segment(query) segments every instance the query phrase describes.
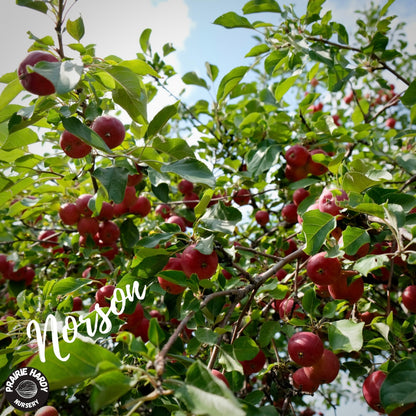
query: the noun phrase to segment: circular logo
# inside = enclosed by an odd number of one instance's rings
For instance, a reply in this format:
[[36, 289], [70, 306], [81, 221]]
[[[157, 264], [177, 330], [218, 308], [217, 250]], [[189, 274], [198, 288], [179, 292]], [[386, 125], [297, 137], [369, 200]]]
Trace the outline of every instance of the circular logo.
[[15, 408], [23, 411], [32, 410], [36, 410], [45, 405], [48, 399], [49, 393], [49, 385], [45, 376], [37, 369], [30, 367], [24, 367], [16, 370], [9, 376], [5, 384], [5, 391], [8, 402]]

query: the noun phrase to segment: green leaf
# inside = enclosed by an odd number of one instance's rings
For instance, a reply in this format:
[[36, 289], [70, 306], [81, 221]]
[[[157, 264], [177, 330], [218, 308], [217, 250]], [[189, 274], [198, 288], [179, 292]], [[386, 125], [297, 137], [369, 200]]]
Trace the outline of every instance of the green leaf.
[[211, 81], [215, 81], [216, 77], [217, 78], [219, 71], [218, 67], [215, 65], [208, 63], [210, 62], [205, 62], [206, 71], [208, 76], [211, 80]]
[[291, 76], [278, 84], [275, 90], [275, 98], [277, 102], [279, 102], [287, 92], [294, 84], [298, 78], [300, 73], [295, 71], [294, 75]]
[[197, 250], [201, 253], [205, 255], [209, 255], [213, 252], [214, 248], [214, 238], [215, 236], [213, 234], [208, 237], [204, 238], [201, 238], [196, 245], [195, 248]]
[[64, 94], [70, 92], [75, 88], [79, 81], [83, 72], [84, 67], [71, 61], [53, 62], [39, 61], [33, 68], [34, 71], [40, 74], [49, 80], [54, 84], [56, 92], [59, 94]]
[[68, 277], [63, 279], [56, 282], [52, 289], [51, 294], [54, 297], [59, 296], [63, 296], [72, 293], [85, 286], [90, 284], [92, 282], [88, 279], [77, 279], [72, 277]]
[[259, 351], [259, 347], [253, 339], [247, 336], [241, 336], [235, 340], [234, 344], [233, 344], [236, 357], [240, 361], [249, 360], [255, 357]]
[[62, 123], [65, 129], [71, 133], [78, 137], [83, 141], [91, 146], [110, 154], [112, 153], [112, 151], [98, 134], [84, 124], [78, 119], [74, 117], [68, 118], [62, 118]]
[[385, 215], [385, 211], [383, 207], [377, 204], [373, 203], [362, 203], [358, 205], [353, 207], [348, 205], [348, 209], [350, 209], [356, 212], [375, 216], [379, 218], [384, 219]]
[[237, 359], [235, 355], [235, 353], [231, 345], [224, 345], [220, 350], [220, 354], [218, 360], [220, 364], [224, 366], [226, 371], [236, 371], [242, 374], [243, 374], [243, 369], [241, 364]]
[[204, 163], [196, 159], [187, 157], [187, 158], [169, 163], [161, 167], [161, 173], [174, 173], [191, 182], [196, 183], [204, 184], [211, 187], [215, 187], [216, 180], [211, 171]]
[[91, 382], [93, 386], [91, 391], [90, 402], [93, 413], [97, 413], [102, 408], [114, 402], [129, 391], [134, 385], [134, 380], [117, 370], [113, 370], [100, 375]]
[[208, 209], [205, 213], [201, 218], [201, 222], [208, 230], [222, 232], [222, 233], [231, 234], [235, 231], [236, 224], [242, 220], [242, 216], [241, 212], [237, 209], [233, 207], [229, 207], [225, 206], [223, 202], [221, 201]]
[[279, 322], [273, 321], [266, 321], [261, 326], [258, 339], [259, 345], [262, 348], [267, 347], [276, 334], [277, 333], [281, 330], [281, 326]]
[[264, 172], [269, 171], [272, 167], [276, 165], [281, 149], [281, 145], [272, 145], [270, 146], [262, 146], [255, 150], [250, 151], [247, 157], [247, 169], [250, 174], [254, 177], [260, 175]]
[[16, 4], [19, 6], [26, 7], [39, 11], [46, 14], [48, 10], [47, 4], [43, 1], [37, 0], [16, 0]]
[[206, 189], [202, 197], [199, 202], [194, 209], [194, 211], [196, 218], [198, 218], [204, 214], [210, 202], [212, 197], [214, 194], [214, 190], [212, 189]]
[[163, 136], [158, 136], [153, 139], [152, 143], [152, 147], [157, 150], [161, 152], [165, 153], [175, 159], [183, 159], [188, 157], [195, 158], [194, 152], [185, 140], [180, 138], [170, 138]]
[[7, 151], [12, 150], [17, 148], [24, 149], [27, 145], [38, 142], [38, 137], [36, 133], [32, 130], [27, 128], [21, 130], [11, 133], [7, 138], [5, 142], [2, 147], [2, 149]]
[[413, 356], [405, 359], [399, 363], [388, 373], [386, 378], [382, 384], [380, 392], [381, 403], [388, 414], [395, 408], [407, 404], [416, 402], [416, 360]]
[[330, 323], [328, 333], [330, 346], [334, 352], [341, 351], [351, 352], [354, 351], [360, 351], [363, 345], [363, 334], [364, 322], [355, 323], [354, 321], [344, 319]]
[[147, 138], [151, 138], [160, 132], [166, 124], [173, 116], [177, 114], [179, 102], [165, 107], [157, 113], [154, 117], [150, 122], [147, 129], [146, 136]]
[[130, 69], [123, 66], [118, 65], [116, 66], [112, 66], [106, 69], [106, 72], [111, 75], [116, 83], [116, 88], [112, 91], [113, 100], [123, 108], [124, 108], [133, 120], [139, 122], [143, 119], [147, 121], [147, 98], [145, 89], [140, 79], [140, 76], [136, 74]]
[[22, 90], [23, 92], [23, 87], [18, 78], [16, 77], [15, 79], [10, 82], [6, 85], [1, 93], [0, 98], [0, 111], [4, 109]]
[[79, 18], [73, 21], [69, 20], [67, 20], [66, 28], [68, 33], [76, 40], [79, 42], [81, 40], [85, 33], [85, 29], [83, 20], [80, 16]]
[[117, 65], [120, 66], [125, 67], [129, 69], [133, 72], [138, 75], [150, 75], [158, 78], [160, 77], [158, 73], [148, 64], [144, 61], [140, 59], [136, 59], [132, 60], [128, 60], [122, 61]]
[[166, 336], [164, 332], [161, 328], [158, 322], [157, 318], [151, 318], [150, 320], [148, 334], [150, 342], [157, 347], [160, 347], [163, 341], [165, 340]]
[[149, 40], [152, 30], [149, 28], [147, 28], [141, 33], [139, 41], [142, 51], [146, 54], [149, 49], [149, 44], [150, 46]]
[[303, 229], [306, 239], [306, 246], [304, 250], [308, 255], [313, 255], [319, 252], [326, 239], [327, 235], [334, 229], [336, 228], [336, 221], [335, 217], [327, 213], [321, 212], [318, 210], [312, 210], [304, 213], [303, 218]]
[[342, 238], [343, 244], [340, 248], [345, 251], [346, 255], [352, 255], [356, 254], [359, 248], [365, 244], [370, 243], [370, 237], [366, 230], [361, 228], [348, 226], [342, 233]]
[[131, 249], [135, 247], [138, 243], [140, 239], [140, 233], [137, 227], [134, 223], [133, 219], [128, 218], [120, 225], [120, 240], [123, 248]]
[[128, 173], [127, 169], [123, 167], [114, 166], [106, 168], [100, 167], [94, 170], [93, 176], [99, 180], [100, 182], [106, 189], [110, 199], [115, 203], [121, 203], [124, 197], [125, 191], [127, 185], [127, 181]]
[[413, 80], [406, 90], [404, 94], [401, 98], [401, 102], [405, 105], [409, 107], [410, 107], [415, 104], [416, 104], [416, 80]]
[[200, 86], [204, 88], [208, 89], [208, 86], [205, 80], [199, 77], [196, 73], [197, 72], [189, 72], [184, 75], [183, 74], [182, 80], [185, 84], [190, 85], [195, 85]]
[[270, 47], [268, 45], [264, 44], [260, 44], [253, 47], [245, 56], [246, 57], [254, 57], [270, 51]]
[[207, 328], [197, 328], [195, 332], [195, 336], [198, 341], [203, 344], [214, 345], [215, 345], [218, 339], [218, 334], [211, 330]]
[[218, 17], [213, 23], [219, 25], [223, 26], [226, 28], [234, 28], [238, 27], [243, 28], [253, 28], [252, 24], [245, 17], [241, 16], [240, 16], [234, 12], [228, 12]]
[[369, 178], [367, 174], [360, 173], [360, 172], [351, 171], [344, 174], [342, 181], [342, 188], [347, 192], [353, 192], [360, 193], [365, 190], [380, 183], [380, 181], [376, 181]]
[[278, 3], [274, 0], [264, 0], [260, 1], [256, 0], [251, 0], [244, 5], [242, 10], [244, 14], [247, 14], [263, 12], [270, 12], [281, 13], [281, 9]]
[[66, 361], [61, 361], [55, 356], [52, 345], [45, 348], [45, 363], [40, 362], [39, 354], [30, 361], [30, 366], [40, 370], [45, 376], [49, 383], [50, 390], [56, 390], [77, 384], [89, 378], [98, 376], [103, 368], [102, 364], [107, 362], [114, 368], [120, 368], [121, 363], [117, 357], [110, 351], [98, 345], [84, 342], [76, 338], [73, 343], [59, 342], [59, 348], [63, 357], [70, 353], [70, 358]]
[[365, 276], [372, 271], [389, 264], [389, 257], [386, 255], [370, 255], [359, 259], [355, 262], [354, 266], [354, 270], [361, 274], [361, 275]]
[[247, 72], [250, 67], [244, 66], [240, 66], [233, 69], [223, 77], [218, 88], [217, 95], [217, 101], [221, 101], [225, 99], [230, 93], [239, 83]]
[[307, 23], [311, 23], [319, 19], [319, 15], [321, 11], [322, 7], [322, 4], [326, 1], [324, 0], [309, 0], [308, 2], [306, 15]]

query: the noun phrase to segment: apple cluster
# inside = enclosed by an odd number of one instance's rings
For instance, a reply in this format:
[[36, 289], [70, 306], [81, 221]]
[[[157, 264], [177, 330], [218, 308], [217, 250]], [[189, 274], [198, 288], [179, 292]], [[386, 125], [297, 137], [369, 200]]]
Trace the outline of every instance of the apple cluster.
[[26, 265], [14, 270], [15, 264], [13, 260], [9, 260], [6, 255], [0, 253], [0, 276], [2, 277], [0, 281], [2, 283], [6, 280], [17, 282], [24, 282], [26, 286], [30, 286], [34, 280], [35, 274], [35, 270], [30, 266]]

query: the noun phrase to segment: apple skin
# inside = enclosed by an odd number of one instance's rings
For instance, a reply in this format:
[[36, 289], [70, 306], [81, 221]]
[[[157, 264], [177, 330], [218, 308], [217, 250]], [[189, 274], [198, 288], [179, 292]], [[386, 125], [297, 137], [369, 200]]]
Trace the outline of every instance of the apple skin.
[[56, 408], [52, 406], [44, 406], [40, 408], [39, 408], [34, 415], [35, 416], [59, 416], [59, 414]]
[[251, 192], [247, 189], [240, 189], [233, 194], [233, 201], [240, 206], [246, 205], [250, 203], [251, 197]]
[[157, 206], [155, 210], [156, 215], [158, 215], [162, 217], [164, 219], [166, 219], [170, 217], [172, 211], [170, 205], [166, 204], [161, 204]]
[[302, 166], [293, 166], [288, 164], [285, 168], [284, 173], [285, 173], [285, 177], [291, 182], [295, 182], [305, 178], [308, 176], [309, 172], [306, 164]]
[[44, 248], [54, 248], [57, 246], [58, 236], [57, 236], [55, 231], [53, 230], [44, 230], [46, 231], [42, 231], [39, 235], [37, 239], [41, 241], [40, 245]]
[[76, 199], [75, 204], [80, 214], [84, 216], [89, 217], [93, 214], [91, 210], [88, 206], [88, 204], [93, 195], [89, 194], [84, 194], [79, 196], [77, 200]]
[[412, 313], [416, 313], [416, 285], [408, 285], [404, 290], [402, 294], [402, 301], [405, 307]]
[[391, 117], [386, 120], [386, 126], [390, 128], [391, 129], [393, 129], [395, 127], [396, 121], [393, 117]]
[[[158, 280], [161, 287], [167, 292], [174, 295], [177, 295], [183, 292], [187, 288], [169, 281], [161, 277], [158, 277]], [[182, 262], [181, 258], [176, 257], [172, 257], [168, 259], [168, 263], [164, 266], [163, 270], [170, 270], [183, 271]]]
[[367, 403], [372, 409], [377, 411], [384, 414], [384, 410], [381, 404], [380, 397], [380, 390], [382, 385], [384, 381], [387, 376], [383, 371], [378, 370], [371, 373], [365, 380], [363, 384], [362, 389], [363, 395]]
[[125, 128], [122, 122], [118, 118], [108, 115], [104, 115], [96, 118], [92, 124], [91, 129], [97, 133], [104, 141], [110, 149], [112, 149], [120, 145], [124, 141], [125, 135]]
[[255, 217], [256, 222], [261, 226], [265, 226], [269, 221], [270, 219], [268, 211], [262, 210], [256, 212]]
[[105, 221], [99, 224], [98, 238], [105, 244], [111, 244], [118, 240], [120, 233], [119, 227], [114, 222], [110, 221]]
[[33, 66], [37, 63], [42, 61], [53, 62], [58, 62], [58, 59], [54, 56], [47, 52], [41, 51], [31, 51], [26, 57], [20, 64], [18, 68], [18, 75], [21, 83], [24, 89], [32, 93], [40, 96], [44, 96], [49, 95], [55, 93], [55, 88], [52, 82], [51, 82], [43, 76], [35, 72], [28, 73], [26, 66], [28, 65]]
[[330, 294], [333, 299], [343, 299], [347, 301], [352, 304], [357, 302], [362, 296], [364, 292], [364, 283], [362, 278], [360, 277], [356, 279], [349, 285], [347, 279], [350, 272], [352, 275], [356, 275], [356, 272], [347, 270], [341, 271], [341, 276], [328, 286], [328, 290]]
[[183, 200], [187, 208], [192, 210], [193, 209], [198, 205], [199, 201], [199, 196], [195, 192], [192, 192], [185, 194]]
[[308, 150], [304, 146], [297, 144], [295, 144], [288, 149], [285, 154], [285, 158], [288, 164], [294, 167], [301, 167], [305, 166], [308, 162], [310, 158], [310, 154]]
[[192, 192], [194, 188], [194, 187], [193, 183], [187, 180], [184, 179], [179, 182], [178, 187], [179, 192], [185, 195]]
[[64, 225], [73, 225], [77, 224], [80, 218], [80, 213], [76, 205], [72, 203], [67, 203], [63, 205], [62, 205], [59, 210], [59, 216]]
[[198, 277], [198, 279], [202, 280], [211, 278], [215, 274], [218, 264], [218, 258], [216, 252], [213, 250], [211, 254], [207, 255], [201, 253], [195, 248], [196, 244], [192, 244], [187, 247], [183, 252], [181, 258], [183, 271], [189, 278], [194, 272]]
[[305, 372], [305, 368], [301, 367], [294, 372], [292, 376], [293, 383], [294, 387], [300, 390], [305, 393], [313, 393], [318, 389], [320, 384], [317, 382], [310, 379]]
[[98, 290], [95, 295], [95, 299], [99, 306], [102, 307], [106, 307], [110, 306], [110, 302], [106, 298], [111, 298], [113, 294], [115, 289], [115, 285], [106, 285], [104, 286], [103, 286], [99, 289]]
[[76, 136], [65, 130], [62, 134], [59, 142], [60, 146], [66, 155], [74, 159], [78, 159], [82, 158], [86, 156], [91, 152], [92, 148], [91, 146], [84, 142]]
[[344, 97], [344, 101], [346, 104], [350, 104], [353, 101], [354, 97], [354, 93], [351, 91], [349, 94]]
[[292, 196], [292, 200], [295, 205], [297, 206], [301, 205], [299, 204], [310, 195], [310, 192], [307, 190], [303, 188], [299, 188], [295, 190]]
[[255, 357], [249, 360], [246, 360], [240, 361], [241, 366], [242, 364], [244, 374], [246, 375], [250, 375], [259, 372], [264, 366], [266, 362], [266, 357], [263, 351], [259, 349], [259, 351]]
[[293, 203], [290, 203], [285, 205], [282, 209], [281, 213], [283, 220], [290, 224], [294, 224], [298, 222], [297, 206]]
[[321, 357], [315, 364], [311, 366], [303, 367], [305, 370], [305, 374], [313, 381], [320, 384], [326, 383], [330, 383], [335, 380], [339, 372], [340, 367], [340, 363], [338, 357], [331, 351], [325, 348]]
[[177, 215], [173, 215], [171, 216], [165, 220], [165, 222], [179, 225], [180, 228], [182, 232], [185, 232], [186, 230], [186, 224], [183, 218]]
[[142, 217], [145, 217], [150, 213], [151, 209], [151, 205], [149, 199], [144, 196], [139, 196], [134, 204], [129, 207], [129, 212], [138, 215]]
[[211, 371], [214, 376], [221, 380], [226, 384], [229, 389], [230, 387], [229, 383], [228, 381], [224, 374], [223, 374], [219, 371], [215, 369], [212, 369]]
[[338, 258], [334, 257], [335, 258], [326, 257], [326, 252], [320, 252], [311, 257], [308, 261], [306, 269], [308, 277], [317, 285], [328, 285], [335, 282], [341, 275], [341, 270], [342, 268], [341, 263]]
[[87, 217], [83, 217], [78, 221], [77, 228], [80, 235], [85, 236], [89, 234], [92, 236], [94, 236], [98, 233], [99, 229], [99, 221], [95, 218]]
[[337, 190], [341, 192], [340, 195], [336, 190], [324, 189], [320, 196], [318, 200], [318, 206], [320, 211], [328, 213], [334, 216], [339, 217], [342, 209], [338, 204], [338, 202], [348, 200], [348, 196], [344, 190]]
[[316, 363], [320, 359], [322, 355], [324, 350], [324, 346], [322, 341], [319, 336], [311, 332], [302, 331], [296, 333], [289, 339], [288, 344], [288, 352], [291, 359], [296, 363], [301, 366], [310, 366]]

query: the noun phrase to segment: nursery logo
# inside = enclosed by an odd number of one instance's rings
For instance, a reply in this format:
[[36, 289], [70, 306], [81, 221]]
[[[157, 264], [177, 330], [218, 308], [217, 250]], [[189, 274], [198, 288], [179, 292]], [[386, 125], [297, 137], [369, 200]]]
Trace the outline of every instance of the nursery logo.
[[37, 369], [30, 367], [24, 367], [14, 371], [8, 378], [5, 384], [5, 390], [6, 398], [11, 405], [15, 408], [22, 411], [31, 410], [36, 410], [43, 406], [47, 402], [49, 394], [49, 385], [45, 376]]

